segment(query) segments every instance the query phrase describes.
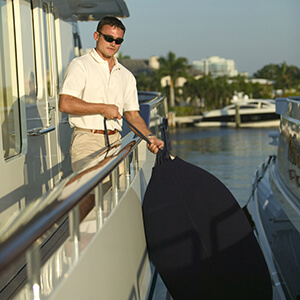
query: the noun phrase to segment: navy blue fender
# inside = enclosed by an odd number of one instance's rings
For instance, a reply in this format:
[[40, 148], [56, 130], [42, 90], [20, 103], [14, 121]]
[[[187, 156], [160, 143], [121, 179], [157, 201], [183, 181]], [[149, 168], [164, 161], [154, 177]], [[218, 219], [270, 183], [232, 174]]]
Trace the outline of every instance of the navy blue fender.
[[241, 300], [250, 299], [272, 299], [272, 286], [267, 266], [264, 257], [250, 225], [243, 211], [231, 193], [224, 184], [211, 174], [205, 170], [188, 163], [177, 157], [173, 159], [161, 151], [157, 159], [143, 202], [143, 213], [146, 239], [150, 258], [160, 275], [174, 300], [203, 299], [237, 299]]

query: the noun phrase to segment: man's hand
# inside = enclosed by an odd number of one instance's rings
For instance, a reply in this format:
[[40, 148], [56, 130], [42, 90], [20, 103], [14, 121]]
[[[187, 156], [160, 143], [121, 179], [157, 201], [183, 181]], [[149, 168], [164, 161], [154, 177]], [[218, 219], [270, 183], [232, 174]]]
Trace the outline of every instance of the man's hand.
[[161, 150], [164, 146], [164, 142], [156, 137], [157, 136], [151, 136], [149, 137], [148, 138], [151, 143], [150, 146], [148, 143], [147, 146], [148, 148], [152, 153], [157, 154], [160, 148]]
[[105, 118], [109, 120], [116, 119], [121, 119], [122, 117], [120, 113], [119, 112], [118, 106], [111, 104], [106, 104], [103, 113], [102, 113]]
[[[151, 143], [151, 144], [147, 146], [150, 151], [155, 154], [162, 148], [164, 147], [164, 142], [156, 137], [151, 135], [151, 136], [148, 135], [152, 134], [150, 130], [147, 127], [143, 119], [140, 115], [138, 111], [127, 111], [125, 112], [124, 112], [126, 119], [134, 126], [145, 136], [149, 136], [148, 138]], [[134, 128], [130, 128], [133, 130], [134, 132]], [[139, 134], [138, 132], [135, 133]]]

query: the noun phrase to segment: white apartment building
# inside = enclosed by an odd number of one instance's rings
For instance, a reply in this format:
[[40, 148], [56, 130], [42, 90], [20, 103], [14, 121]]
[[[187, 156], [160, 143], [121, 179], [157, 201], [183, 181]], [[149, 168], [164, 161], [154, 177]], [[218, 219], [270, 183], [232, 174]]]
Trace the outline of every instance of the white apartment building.
[[238, 76], [238, 72], [235, 68], [235, 62], [232, 60], [221, 58], [217, 56], [212, 56], [205, 59], [203, 59], [199, 61], [193, 61], [193, 66], [197, 69], [201, 70], [205, 75], [211, 74], [213, 77], [224, 76], [226, 75], [230, 77]]

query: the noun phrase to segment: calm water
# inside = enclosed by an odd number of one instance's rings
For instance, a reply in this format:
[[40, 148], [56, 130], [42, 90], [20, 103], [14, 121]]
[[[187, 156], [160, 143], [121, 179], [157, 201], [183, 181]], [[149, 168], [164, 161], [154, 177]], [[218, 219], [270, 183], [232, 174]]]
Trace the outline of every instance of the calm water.
[[268, 143], [272, 140], [268, 137], [268, 133], [276, 131], [274, 128], [254, 129], [247, 129], [243, 128], [239, 129], [229, 128], [179, 128], [181, 129], [170, 130], [169, 135], [171, 142], [172, 149], [171, 153], [181, 158], [210, 172], [226, 185], [241, 205], [247, 202], [251, 192], [251, 182], [253, 174], [259, 164], [271, 154], [276, 153], [276, 148]]

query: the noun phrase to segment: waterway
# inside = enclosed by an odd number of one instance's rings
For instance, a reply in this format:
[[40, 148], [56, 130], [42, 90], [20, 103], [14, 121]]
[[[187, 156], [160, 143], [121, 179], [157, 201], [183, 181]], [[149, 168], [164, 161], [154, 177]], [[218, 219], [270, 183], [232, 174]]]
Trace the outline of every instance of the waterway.
[[232, 128], [189, 128], [179, 128], [170, 130], [169, 135], [172, 149], [171, 153], [185, 160], [210, 172], [225, 184], [242, 207], [246, 203], [251, 193], [251, 183], [253, 175], [258, 165], [271, 154], [276, 153], [276, 147], [270, 144], [271, 140], [268, 136], [269, 132], [273, 132], [277, 130], [276, 128], [242, 128], [238, 129]]

